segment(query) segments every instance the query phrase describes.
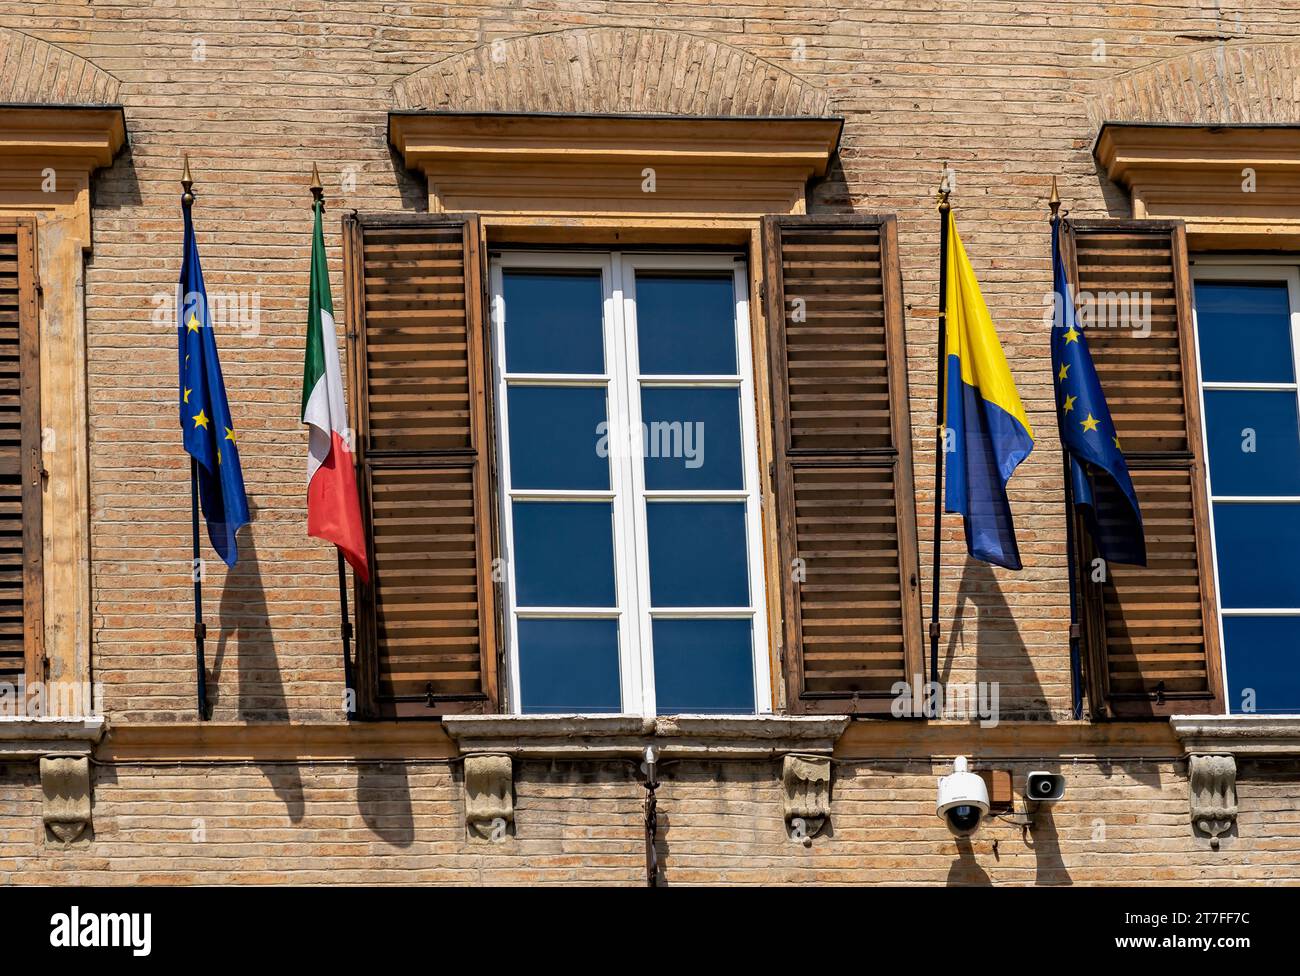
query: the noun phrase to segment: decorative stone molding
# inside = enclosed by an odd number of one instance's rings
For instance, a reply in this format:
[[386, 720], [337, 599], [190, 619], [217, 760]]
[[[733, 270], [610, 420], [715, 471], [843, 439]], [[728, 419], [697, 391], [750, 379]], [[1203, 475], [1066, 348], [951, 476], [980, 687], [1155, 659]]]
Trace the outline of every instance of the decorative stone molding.
[[648, 718], [630, 715], [592, 716], [565, 715], [444, 715], [442, 724], [463, 755], [489, 753], [519, 757], [640, 758], [649, 744], [657, 748], [662, 758], [772, 758], [791, 753], [829, 756], [849, 720], [848, 716], [730, 716], [684, 715]]
[[67, 849], [77, 842], [88, 843], [92, 835], [91, 787], [89, 771], [89, 758], [85, 756], [61, 756], [40, 758], [40, 776], [43, 798], [43, 820], [47, 845]]
[[1218, 850], [1220, 846], [1220, 837], [1231, 830], [1237, 819], [1237, 799], [1235, 785], [1237, 766], [1232, 755], [1189, 756], [1189, 791], [1191, 818], [1194, 829], [1209, 837], [1211, 849]]
[[673, 30], [620, 26], [582, 27], [501, 39], [444, 58], [401, 79], [394, 87], [395, 109], [444, 109], [479, 112], [543, 112], [589, 114], [650, 114], [707, 116], [824, 115], [828, 110], [826, 93], [785, 68], [717, 40]]
[[30, 35], [8, 28], [0, 28], [0, 103], [89, 104], [107, 104], [116, 102], [120, 86], [118, 79], [85, 59]]
[[790, 754], [783, 758], [782, 776], [784, 817], [791, 836], [809, 846], [813, 837], [819, 833], [830, 817], [831, 762], [829, 756]]
[[46, 681], [82, 683], [90, 681], [89, 649], [91, 645], [89, 499], [84, 261], [91, 246], [91, 183], [94, 170], [110, 165], [127, 140], [121, 106], [52, 104], [55, 100], [87, 97], [102, 101], [116, 96], [116, 86], [80, 60], [63, 63], [51, 48], [35, 63], [27, 39], [21, 41], [25, 80], [16, 81], [12, 32], [0, 32], [0, 45], [8, 39], [0, 74], [0, 89], [29, 103], [0, 105], [0, 216], [34, 217], [40, 282], [40, 419], [46, 442], [59, 445], [59, 450], [43, 452], [46, 488], [42, 509]]
[[465, 806], [467, 831], [472, 839], [496, 842], [505, 839], [514, 819], [512, 786], [513, 780], [512, 759], [506, 755], [488, 755], [478, 754], [466, 756], [464, 763]]
[[106, 725], [102, 717], [69, 718], [59, 717], [28, 718], [0, 715], [0, 762], [30, 760], [53, 754], [64, 756], [88, 756], [105, 733]]
[[1093, 152], [1110, 179], [1129, 190], [1134, 218], [1172, 218], [1185, 220], [1191, 245], [1199, 249], [1258, 247], [1275, 248], [1300, 246], [1300, 124], [1249, 124], [1215, 125], [1121, 122], [1107, 121], [1100, 130]]
[[1228, 754], [1236, 756], [1267, 757], [1300, 757], [1300, 715], [1177, 715], [1170, 718], [1170, 725], [1188, 755]]
[[389, 113], [389, 140], [409, 168], [423, 173], [428, 181], [429, 211], [538, 216], [617, 215], [624, 217], [756, 217], [770, 213], [803, 213], [808, 180], [826, 175], [842, 129], [842, 119], [821, 117], [737, 118], [548, 115], [420, 111]]

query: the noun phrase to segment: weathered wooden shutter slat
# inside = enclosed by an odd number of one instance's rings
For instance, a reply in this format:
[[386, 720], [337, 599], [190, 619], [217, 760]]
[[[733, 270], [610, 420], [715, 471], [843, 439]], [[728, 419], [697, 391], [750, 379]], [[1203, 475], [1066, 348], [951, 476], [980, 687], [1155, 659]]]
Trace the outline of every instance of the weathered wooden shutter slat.
[[1084, 534], [1079, 554], [1091, 709], [1098, 716], [1161, 717], [1191, 709], [1217, 711], [1222, 708], [1219, 645], [1200, 428], [1199, 400], [1185, 236], [1182, 223], [1166, 221], [1077, 221], [1071, 234], [1080, 300], [1113, 315], [1127, 307], [1130, 313], [1150, 302], [1149, 335], [1140, 335], [1130, 314], [1127, 329], [1111, 321], [1088, 330], [1088, 341], [1128, 462], [1143, 514], [1149, 566], [1108, 565], [1104, 583], [1093, 582], [1093, 552]]
[[782, 573], [783, 648], [788, 704], [792, 711], [888, 713], [894, 694], [892, 685], [919, 672], [921, 651], [915, 520], [901, 302], [894, 220], [889, 217], [773, 217], [764, 221], [765, 267], [775, 434], [774, 466]]
[[468, 215], [432, 215], [418, 220], [347, 217], [344, 232], [348, 285], [349, 359], [358, 459], [362, 471], [364, 516], [370, 532], [373, 579], [359, 599], [359, 691], [366, 713], [379, 716], [432, 717], [449, 712], [490, 711], [496, 708], [496, 614], [491, 569], [492, 549], [486, 356], [479, 221]]
[[41, 445], [39, 339], [35, 226], [30, 219], [0, 219], [0, 682], [37, 681], [44, 677], [43, 617]]

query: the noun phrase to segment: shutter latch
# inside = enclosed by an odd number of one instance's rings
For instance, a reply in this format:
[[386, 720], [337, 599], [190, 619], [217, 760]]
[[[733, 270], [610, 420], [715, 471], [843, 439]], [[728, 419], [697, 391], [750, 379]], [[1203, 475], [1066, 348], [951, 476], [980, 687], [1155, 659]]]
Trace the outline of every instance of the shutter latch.
[[428, 682], [425, 689], [426, 699], [425, 703], [427, 708], [435, 708], [434, 695], [434, 690], [431, 682]]
[[1165, 700], [1164, 696], [1165, 692], [1165, 684], [1164, 680], [1160, 680], [1157, 684], [1154, 690], [1153, 695], [1156, 705], [1165, 705]]

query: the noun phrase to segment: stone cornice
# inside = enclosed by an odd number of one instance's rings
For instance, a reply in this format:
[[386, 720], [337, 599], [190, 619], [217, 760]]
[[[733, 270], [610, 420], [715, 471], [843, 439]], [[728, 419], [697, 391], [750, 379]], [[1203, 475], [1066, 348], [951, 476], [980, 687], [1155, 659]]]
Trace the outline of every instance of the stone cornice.
[[1149, 123], [1108, 121], [1100, 127], [1093, 153], [1109, 178], [1129, 190], [1134, 218], [1174, 218], [1184, 220], [1194, 248], [1242, 247], [1289, 248], [1300, 244], [1300, 124], [1254, 124], [1222, 125]]
[[1170, 718], [1170, 725], [1187, 754], [1207, 755], [1214, 754], [1229, 754], [1239, 756], [1253, 756], [1300, 757], [1300, 715], [1177, 715]]
[[839, 141], [842, 119], [817, 117], [694, 117], [682, 116], [511, 114], [470, 112], [392, 112], [389, 117], [389, 139], [408, 167], [426, 175], [431, 211], [513, 214], [726, 217], [803, 212], [807, 181], [825, 175]]
[[462, 754], [497, 753], [519, 757], [556, 756], [577, 758], [636, 757], [648, 746], [656, 746], [663, 758], [765, 758], [792, 753], [829, 755], [849, 720], [847, 716], [726, 716], [684, 715], [650, 718], [632, 715], [590, 716], [562, 715], [482, 716], [444, 716], [443, 726]]
[[75, 756], [88, 755], [104, 735], [106, 724], [102, 717], [92, 716], [80, 718], [47, 717], [35, 718], [0, 716], [0, 761], [33, 759], [45, 756]]

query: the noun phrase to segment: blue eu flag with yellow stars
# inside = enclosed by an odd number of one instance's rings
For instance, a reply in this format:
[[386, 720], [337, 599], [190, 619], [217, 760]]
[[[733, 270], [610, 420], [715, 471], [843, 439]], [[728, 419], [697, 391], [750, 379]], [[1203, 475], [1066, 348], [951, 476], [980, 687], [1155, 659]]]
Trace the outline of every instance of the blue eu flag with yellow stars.
[[1060, 248], [1060, 220], [1053, 226], [1052, 253], [1055, 299], [1055, 317], [1050, 337], [1058, 422], [1063, 448], [1069, 453], [1073, 501], [1100, 554], [1106, 561], [1146, 566], [1146, 553], [1141, 513], [1118, 434], [1113, 423], [1083, 330], [1079, 328]]
[[235, 428], [231, 417], [216, 345], [191, 216], [192, 196], [187, 190], [182, 202], [184, 222], [184, 250], [178, 293], [179, 414], [185, 449], [193, 459], [201, 507], [213, 547], [227, 565], [234, 566], [238, 557], [236, 533], [249, 519]]

